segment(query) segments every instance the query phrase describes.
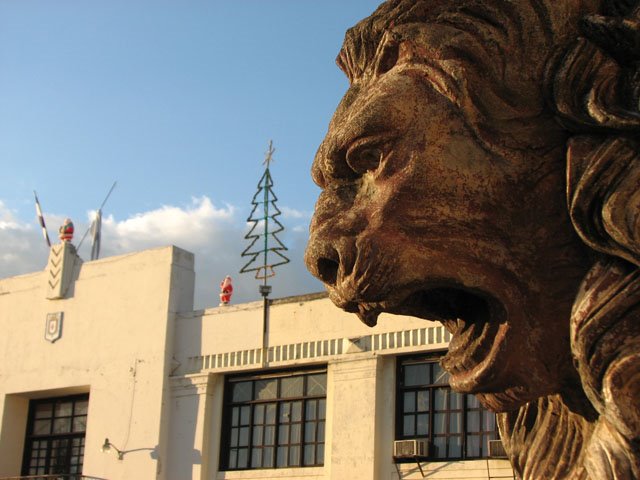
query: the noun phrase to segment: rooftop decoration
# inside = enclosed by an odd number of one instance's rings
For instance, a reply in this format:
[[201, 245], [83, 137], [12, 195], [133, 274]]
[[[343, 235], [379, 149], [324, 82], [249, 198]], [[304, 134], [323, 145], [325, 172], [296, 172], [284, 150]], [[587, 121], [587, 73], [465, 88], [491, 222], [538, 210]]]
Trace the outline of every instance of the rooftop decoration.
[[273, 160], [273, 154], [275, 150], [270, 140], [264, 163], [266, 168], [258, 184], [258, 189], [252, 200], [253, 209], [247, 221], [253, 224], [250, 230], [245, 237], [251, 243], [242, 253], [242, 257], [249, 257], [248, 262], [241, 268], [240, 273], [255, 272], [255, 278], [263, 281], [259, 288], [261, 295], [266, 298], [271, 291], [271, 286], [267, 285], [268, 278], [273, 277], [275, 273], [274, 268], [290, 261], [283, 253], [287, 249], [277, 236], [284, 228], [277, 218], [281, 213], [276, 204], [277, 198], [273, 191], [273, 180], [270, 173], [270, 165]]
[[233, 290], [232, 282], [232, 278], [227, 275], [220, 285], [220, 306], [225, 306], [230, 303]]
[[59, 229], [59, 237], [62, 242], [70, 242], [73, 238], [74, 230], [74, 226], [72, 221], [68, 218], [66, 218], [63, 225]]

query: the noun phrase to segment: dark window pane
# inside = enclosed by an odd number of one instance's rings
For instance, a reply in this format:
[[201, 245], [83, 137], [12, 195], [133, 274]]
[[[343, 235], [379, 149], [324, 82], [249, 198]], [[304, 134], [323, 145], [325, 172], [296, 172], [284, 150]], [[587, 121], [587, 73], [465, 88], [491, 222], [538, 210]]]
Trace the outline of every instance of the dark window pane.
[[429, 415], [427, 414], [421, 414], [417, 415], [417, 435], [421, 436], [428, 435], [429, 431]]
[[460, 458], [462, 455], [462, 436], [453, 436], [449, 438], [449, 447], [448, 458]]
[[324, 444], [319, 444], [317, 448], [317, 453], [316, 464], [319, 465], [324, 463]]
[[302, 408], [302, 402], [300, 401], [296, 401], [298, 402], [293, 402], [291, 408], [291, 421], [296, 422], [298, 422], [302, 420], [301, 416]]
[[304, 465], [313, 465], [315, 462], [315, 445], [306, 445], [304, 448]]
[[411, 436], [415, 435], [415, 416], [410, 414], [408, 415], [404, 415], [403, 418], [403, 435], [406, 436]]
[[264, 444], [267, 445], [274, 445], [275, 439], [275, 427], [273, 426], [267, 426], [269, 427], [265, 427], [265, 433]]
[[442, 413], [438, 413], [434, 415], [434, 426], [433, 426], [435, 435], [436, 434], [445, 434], [446, 432], [446, 414]]
[[267, 380], [260, 380], [256, 381], [255, 390], [255, 399], [272, 399], [277, 397], [277, 379], [269, 379]]
[[316, 425], [314, 422], [307, 422], [305, 425], [305, 439], [304, 439], [306, 443], [310, 443], [315, 441]]
[[431, 379], [429, 373], [429, 364], [419, 364], [415, 365], [406, 365], [404, 368], [404, 386], [412, 386], [423, 385], [431, 383]]
[[300, 436], [301, 432], [301, 424], [292, 424], [290, 428], [290, 443], [294, 444], [298, 444], [301, 440]]
[[72, 432], [84, 432], [86, 431], [86, 427], [87, 417], [85, 416], [79, 416], [81, 417], [75, 417], [73, 420]]
[[281, 445], [289, 443], [289, 425], [280, 425], [278, 432], [278, 444]]
[[317, 423], [317, 440], [318, 442], [322, 442], [324, 441], [325, 431], [325, 423], [326, 422], [322, 421]]
[[67, 416], [71, 416], [72, 414], [72, 402], [57, 402], [54, 409], [54, 416], [56, 417]]
[[35, 412], [34, 414], [36, 419], [46, 418], [50, 418], [52, 415], [52, 410], [53, 404], [51, 403], [41, 403], [35, 405]]
[[480, 411], [468, 411], [467, 414], [467, 432], [480, 432]]
[[281, 392], [280, 397], [282, 398], [299, 397], [303, 396], [303, 386], [304, 376], [295, 376], [297, 377], [281, 378]]
[[263, 437], [262, 439], [263, 431], [263, 427], [261, 426], [255, 426], [253, 430], [253, 439], [252, 443], [254, 446], [263, 444]]
[[415, 399], [416, 395], [415, 392], [405, 392], [404, 395], [404, 412], [408, 413], [416, 411], [415, 406]]
[[443, 410], [447, 409], [448, 405], [448, 398], [451, 391], [447, 388], [436, 388], [434, 394], [434, 407], [436, 411]]
[[267, 404], [266, 409], [265, 424], [267, 424], [272, 425], [276, 423], [276, 404]]
[[449, 376], [443, 368], [437, 363], [432, 363], [433, 371], [433, 384], [448, 384], [449, 380]]
[[433, 450], [435, 458], [446, 458], [447, 456], [446, 446], [447, 442], [446, 443], [447, 438], [443, 436], [438, 437], [434, 437], [433, 442]]
[[463, 401], [464, 395], [461, 394], [456, 392], [451, 391], [450, 396], [450, 404], [449, 408], [453, 410], [459, 410], [463, 408]]
[[267, 447], [263, 449], [263, 467], [268, 468], [269, 468], [273, 467], [273, 463], [274, 449], [271, 447]]
[[421, 412], [428, 411], [429, 409], [429, 393], [428, 389], [423, 391], [418, 391], [417, 394], [417, 410]]
[[318, 411], [317, 416], [318, 414], [318, 419], [325, 419], [326, 417], [326, 401], [325, 399], [322, 399], [318, 400]]
[[237, 402], [250, 401], [252, 398], [251, 391], [252, 383], [250, 380], [245, 382], [240, 382], [232, 384], [232, 401]]
[[256, 405], [254, 408], [254, 423], [257, 424], [263, 424], [264, 422], [264, 418], [265, 406], [263, 405]]
[[242, 406], [240, 410], [240, 425], [248, 425], [249, 423], [251, 406]]
[[327, 376], [325, 372], [321, 374], [309, 375], [307, 378], [307, 396], [322, 396], [326, 395], [326, 384]]
[[238, 428], [232, 428], [231, 431], [230, 440], [230, 444], [233, 448], [234, 447], [238, 446], [238, 440], [239, 436], [238, 433]]
[[457, 413], [449, 413], [449, 433], [462, 433], [462, 413], [461, 412]]
[[238, 468], [246, 468], [248, 465], [248, 449], [246, 448], [240, 448], [242, 449], [238, 449]]
[[467, 407], [470, 408], [480, 408], [480, 404], [477, 398], [473, 395], [469, 394], [470, 395], [466, 395]]
[[305, 419], [308, 420], [314, 420], [316, 419], [317, 411], [317, 405], [315, 401], [311, 400], [307, 402], [306, 407]]
[[74, 415], [86, 415], [88, 412], [88, 400], [80, 400], [75, 402], [74, 411]]
[[33, 434], [36, 435], [49, 434], [51, 431], [51, 420], [37, 420], [34, 422], [33, 429]]
[[483, 414], [483, 430], [486, 431], [492, 431], [496, 429], [495, 418], [495, 413], [488, 411], [484, 411]]
[[290, 402], [284, 402], [281, 404], [280, 411], [279, 422], [282, 423], [288, 423], [290, 422], [291, 404]]
[[292, 466], [299, 466], [300, 464], [300, 447], [298, 446], [291, 446], [289, 450], [289, 465]]
[[262, 466], [262, 449], [258, 448], [254, 448], [252, 451], [251, 458], [251, 467], [254, 468], [258, 468]]
[[248, 446], [249, 444], [249, 427], [241, 427], [239, 430], [239, 446]]
[[480, 441], [481, 437], [474, 435], [468, 435], [466, 441], [466, 453], [467, 457], [480, 457]]
[[288, 454], [288, 447], [284, 446], [286, 447], [278, 447], [277, 450], [277, 455], [276, 466], [280, 468], [287, 466]]
[[239, 423], [239, 407], [233, 407], [232, 412], [232, 418], [231, 425], [233, 426], [237, 426]]

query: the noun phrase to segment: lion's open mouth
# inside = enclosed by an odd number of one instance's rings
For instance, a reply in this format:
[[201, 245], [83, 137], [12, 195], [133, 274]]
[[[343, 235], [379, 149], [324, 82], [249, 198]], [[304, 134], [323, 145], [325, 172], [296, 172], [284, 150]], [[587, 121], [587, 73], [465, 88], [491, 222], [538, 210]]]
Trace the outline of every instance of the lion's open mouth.
[[502, 336], [501, 330], [504, 326], [506, 316], [502, 304], [495, 298], [485, 293], [462, 287], [452, 286], [439, 286], [430, 288], [404, 289], [411, 292], [401, 300], [395, 300], [366, 303], [351, 303], [342, 307], [357, 314], [364, 323], [371, 326], [376, 324], [378, 315], [383, 312], [419, 317], [428, 320], [439, 321], [452, 335], [447, 355], [442, 361], [443, 365], [452, 375], [452, 379], [462, 390], [473, 389], [479, 374], [494, 361], [495, 348]]

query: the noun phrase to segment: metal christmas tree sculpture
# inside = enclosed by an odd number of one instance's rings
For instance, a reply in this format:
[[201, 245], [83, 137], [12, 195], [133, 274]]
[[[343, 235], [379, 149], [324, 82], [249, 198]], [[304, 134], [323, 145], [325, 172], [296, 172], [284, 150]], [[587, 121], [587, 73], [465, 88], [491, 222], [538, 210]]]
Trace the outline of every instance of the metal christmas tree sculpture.
[[277, 218], [281, 213], [276, 204], [277, 198], [273, 191], [273, 181], [269, 169], [275, 150], [270, 140], [264, 163], [266, 166], [265, 171], [258, 184], [258, 189], [252, 200], [253, 209], [247, 221], [253, 224], [250, 230], [245, 237], [251, 244], [242, 252], [242, 257], [249, 257], [249, 261], [241, 268], [240, 273], [245, 273], [255, 271], [255, 278], [263, 281], [259, 288], [261, 295], [266, 298], [271, 291], [271, 287], [267, 283], [267, 279], [275, 275], [274, 268], [290, 261], [283, 253], [287, 249], [277, 236], [284, 228]]

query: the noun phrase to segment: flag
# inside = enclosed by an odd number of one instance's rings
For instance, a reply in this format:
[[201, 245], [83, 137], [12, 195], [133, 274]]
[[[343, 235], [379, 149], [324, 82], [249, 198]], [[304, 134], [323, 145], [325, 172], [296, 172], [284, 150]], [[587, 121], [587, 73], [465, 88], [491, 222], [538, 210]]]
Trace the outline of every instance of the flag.
[[49, 238], [41, 208], [36, 192], [34, 191], [36, 211], [38, 218], [39, 222], [41, 226], [44, 238], [48, 246], [51, 247], [51, 243]]
[[96, 216], [93, 223], [91, 228], [92, 238], [91, 256], [91, 260], [95, 260], [99, 258], [100, 251], [101, 235], [101, 217], [102, 213], [100, 208], [96, 213]]

